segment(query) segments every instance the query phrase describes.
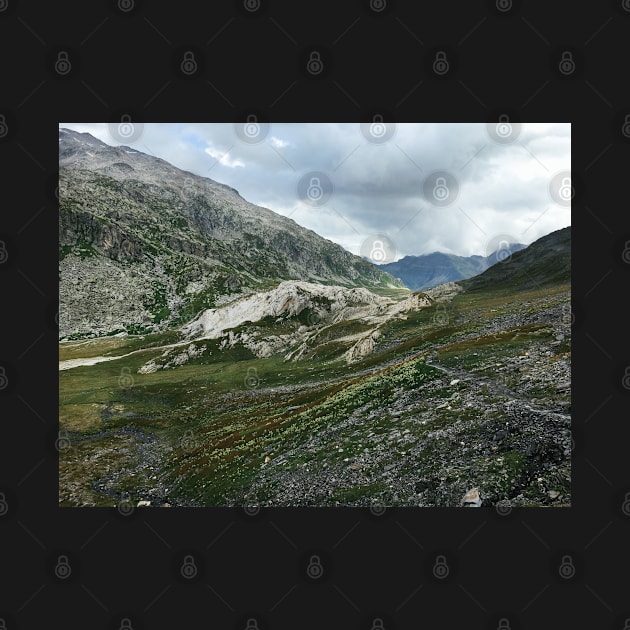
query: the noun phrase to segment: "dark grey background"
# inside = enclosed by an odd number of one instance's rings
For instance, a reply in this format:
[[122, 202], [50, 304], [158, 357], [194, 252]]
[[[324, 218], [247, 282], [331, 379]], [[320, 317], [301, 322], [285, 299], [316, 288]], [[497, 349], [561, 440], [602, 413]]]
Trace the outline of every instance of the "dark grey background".
[[[2, 199], [0, 213], [2, 342], [0, 350], [0, 617], [8, 630], [19, 628], [313, 628], [624, 628], [630, 615], [628, 592], [630, 489], [628, 426], [629, 391], [622, 380], [630, 361], [625, 305], [630, 267], [622, 255], [630, 236], [627, 201], [630, 130], [623, 125], [630, 110], [628, 86], [630, 3], [619, 0], [579, 6], [573, 2], [537, 3], [524, 1], [417, 3], [397, 1], [314, 2], [260, 1], [211, 3], [118, 1], [33, 3], [22, 0], [0, 0], [0, 152]], [[264, 121], [367, 121], [381, 111], [386, 121], [494, 121], [505, 111], [513, 121], [571, 121], [573, 125], [573, 368], [573, 508], [516, 511], [501, 515], [494, 510], [388, 509], [381, 513], [360, 509], [268, 509], [252, 515], [237, 509], [139, 510], [57, 509], [57, 201], [57, 124], [61, 121], [118, 121], [126, 113], [135, 121], [244, 121], [250, 112]], [[433, 75], [435, 53], [446, 50], [450, 70], [444, 75]], [[197, 569], [194, 579], [184, 579], [179, 570], [185, 555], [192, 555]], [[319, 51], [324, 70], [313, 77], [305, 67], [312, 51]], [[192, 76], [180, 72], [184, 52], [193, 51], [198, 68]], [[436, 556], [443, 555], [450, 570], [444, 580], [433, 577]], [[55, 574], [60, 555], [66, 555], [72, 572], [64, 580]], [[311, 580], [306, 569], [313, 555], [320, 557], [322, 575]], [[573, 72], [563, 75], [559, 66], [564, 51], [572, 53]], [[71, 65], [63, 76], [54, 70], [60, 51]], [[570, 557], [572, 570], [559, 572], [564, 557]]]

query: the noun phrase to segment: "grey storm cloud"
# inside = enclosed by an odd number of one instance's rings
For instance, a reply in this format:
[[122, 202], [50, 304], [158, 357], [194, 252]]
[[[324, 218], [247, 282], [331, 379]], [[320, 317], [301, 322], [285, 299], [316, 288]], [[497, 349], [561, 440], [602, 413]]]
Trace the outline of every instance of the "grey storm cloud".
[[[268, 124], [255, 142], [243, 135], [243, 126], [224, 123], [146, 124], [128, 145], [161, 158], [182, 169], [233, 186], [246, 200], [284, 215], [359, 255], [363, 244], [378, 235], [386, 235], [395, 248], [396, 257], [441, 251], [463, 255], [482, 254], [498, 235], [508, 235], [511, 240], [527, 244], [548, 233], [571, 224], [571, 203], [559, 203], [551, 188], [558, 185], [560, 174], [570, 175], [571, 128], [569, 123], [522, 123], [518, 135], [506, 142], [494, 133], [495, 127], [480, 123], [397, 123], [383, 142], [373, 142], [364, 125], [340, 123]], [[107, 123], [63, 123], [59, 126], [88, 132], [111, 145], [126, 144]], [[324, 189], [329, 181], [333, 190], [318, 204], [308, 203], [301, 180], [320, 173]], [[454, 200], [445, 205], [436, 204], [428, 193], [439, 172], [446, 172]]]

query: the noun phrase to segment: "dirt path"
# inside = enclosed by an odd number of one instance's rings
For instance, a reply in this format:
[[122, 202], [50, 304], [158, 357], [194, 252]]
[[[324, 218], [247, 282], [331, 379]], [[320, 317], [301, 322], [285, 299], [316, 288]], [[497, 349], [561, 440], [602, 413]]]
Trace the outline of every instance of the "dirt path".
[[133, 355], [140, 352], [146, 352], [147, 350], [164, 351], [164, 350], [192, 343], [190, 340], [183, 341], [156, 347], [144, 348], [138, 349], [123, 355], [111, 356], [112, 357], [102, 356], [88, 357], [59, 361], [59, 371], [84, 366], [91, 366], [101, 362], [122, 359]]
[[428, 354], [426, 361], [427, 364], [455, 378], [475, 385], [479, 387], [486, 386], [489, 391], [524, 405], [527, 409], [539, 414], [546, 413], [554, 415], [560, 418], [570, 420], [570, 415], [539, 407], [532, 405], [530, 401], [520, 396], [512, 390], [486, 377], [478, 376], [462, 370], [446, 367], [441, 364], [433, 361]]

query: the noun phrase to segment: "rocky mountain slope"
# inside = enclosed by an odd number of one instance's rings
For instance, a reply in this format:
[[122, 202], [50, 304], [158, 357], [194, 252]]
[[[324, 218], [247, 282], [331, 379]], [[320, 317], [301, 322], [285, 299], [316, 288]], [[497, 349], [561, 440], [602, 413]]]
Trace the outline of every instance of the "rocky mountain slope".
[[378, 265], [381, 269], [400, 279], [406, 287], [416, 291], [434, 287], [444, 283], [456, 281], [472, 277], [481, 273], [491, 266], [502, 261], [514, 252], [524, 249], [525, 245], [518, 243], [510, 243], [486, 256], [475, 255], [468, 257], [459, 256], [440, 252], [416, 256], [407, 256], [395, 262]]
[[491, 287], [497, 290], [504, 289], [519, 291], [538, 289], [570, 281], [571, 267], [571, 226], [553, 232], [538, 239], [525, 249], [518, 251], [501, 263], [491, 267], [481, 274], [472, 278], [466, 279], [458, 283], [465, 291], [480, 291]]
[[349, 287], [396, 287], [402, 284], [385, 272], [287, 218], [242, 199], [237, 191], [223, 184], [181, 170], [160, 159], [128, 147], [112, 147], [88, 134], [59, 129], [59, 206], [60, 339], [108, 335], [119, 332], [144, 333], [164, 330], [189, 320], [205, 308], [212, 308], [241, 296], [275, 286], [281, 281], [290, 279]]

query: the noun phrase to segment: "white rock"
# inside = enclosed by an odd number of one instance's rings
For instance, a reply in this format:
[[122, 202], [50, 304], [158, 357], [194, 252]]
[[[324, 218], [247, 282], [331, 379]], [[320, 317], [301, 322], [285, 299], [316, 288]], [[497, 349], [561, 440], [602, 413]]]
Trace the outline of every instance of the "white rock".
[[351, 318], [354, 310], [361, 311], [361, 305], [373, 305], [392, 302], [387, 298], [380, 297], [364, 288], [348, 288], [337, 286], [320, 285], [301, 281], [284, 281], [277, 287], [269, 291], [248, 296], [230, 303], [220, 308], [205, 310], [194, 320], [182, 328], [183, 333], [189, 337], [219, 338], [224, 330], [237, 327], [246, 322], [256, 322], [266, 317], [295, 316], [314, 303], [314, 298], [325, 298], [331, 301], [331, 312], [334, 320]]
[[381, 335], [380, 330], [376, 329], [361, 339], [343, 355], [347, 362], [351, 362], [364, 357], [372, 353], [377, 342]]
[[473, 488], [466, 493], [463, 497], [461, 503], [463, 507], [480, 507], [482, 503], [478, 488]]

